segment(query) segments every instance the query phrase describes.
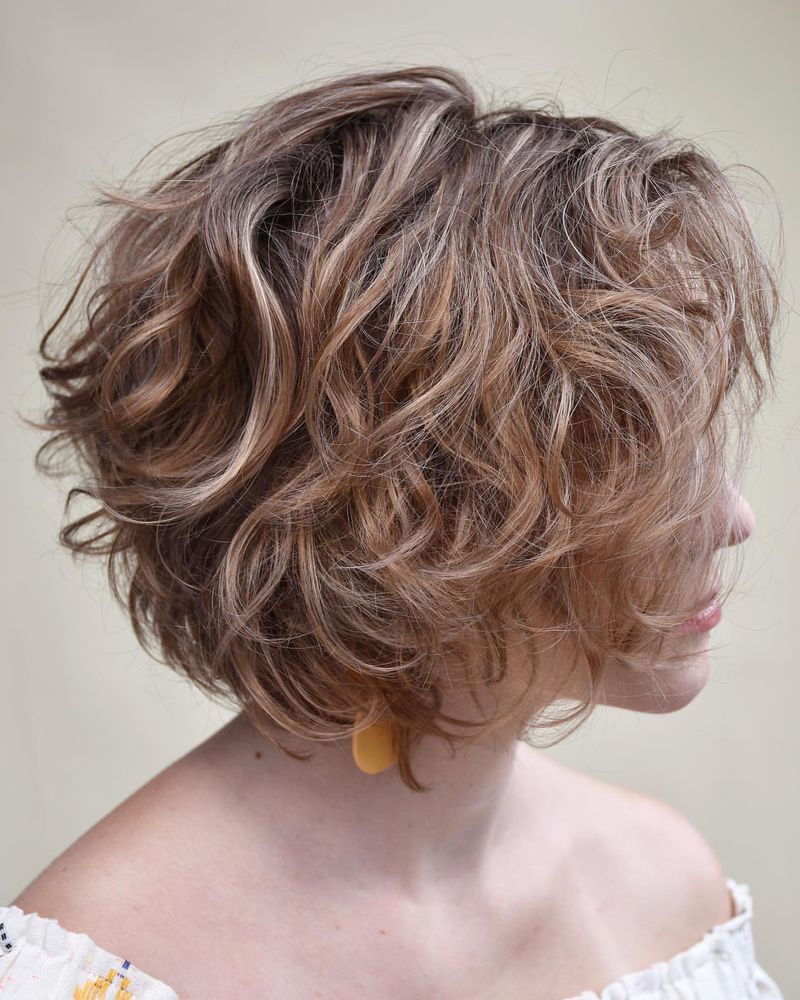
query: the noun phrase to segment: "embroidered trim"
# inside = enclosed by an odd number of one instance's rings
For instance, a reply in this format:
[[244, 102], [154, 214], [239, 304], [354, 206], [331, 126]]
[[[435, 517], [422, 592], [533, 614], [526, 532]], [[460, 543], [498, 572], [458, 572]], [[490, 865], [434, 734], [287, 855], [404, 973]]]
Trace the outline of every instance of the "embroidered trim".
[[[75, 987], [73, 991], [73, 1000], [109, 1000], [112, 996], [117, 1000], [134, 1000], [134, 996], [128, 989], [132, 979], [112, 967], [105, 977], [99, 975], [93, 979], [87, 980], [83, 985]], [[109, 987], [113, 986], [114, 980], [119, 976], [121, 980], [115, 993], [109, 994]], [[123, 960], [122, 968], [127, 970], [131, 964], [128, 960]]]

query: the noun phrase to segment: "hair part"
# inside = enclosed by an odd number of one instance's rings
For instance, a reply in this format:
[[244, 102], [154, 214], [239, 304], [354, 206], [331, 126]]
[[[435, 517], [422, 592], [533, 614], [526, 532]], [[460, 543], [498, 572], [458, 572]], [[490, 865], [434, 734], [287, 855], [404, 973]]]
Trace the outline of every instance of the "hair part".
[[[571, 631], [596, 688], [611, 661], [638, 669], [660, 657], [671, 628], [699, 610], [720, 556], [732, 470], [740, 469], [750, 425], [773, 375], [772, 332], [779, 302], [776, 273], [757, 243], [742, 200], [722, 167], [695, 143], [660, 132], [646, 138], [606, 118], [565, 116], [558, 106], [481, 108], [474, 89], [459, 72], [437, 65], [338, 76], [271, 100], [223, 125], [201, 130], [202, 151], [142, 188], [100, 186], [94, 205], [105, 210], [86, 263], [65, 306], [40, 341], [41, 377], [52, 400], [44, 421], [28, 421], [51, 434], [35, 457], [39, 470], [59, 476], [54, 458], [67, 446], [86, 478], [66, 498], [89, 497], [96, 507], [62, 526], [58, 540], [75, 554], [106, 556], [111, 592], [125, 606], [142, 646], [212, 696], [237, 706], [285, 753], [279, 731], [317, 741], [338, 740], [387, 714], [397, 726], [400, 778], [417, 791], [410, 750], [426, 734], [458, 745], [524, 717], [534, 733], [589, 718], [596, 694], [557, 719], [547, 719], [540, 693], [551, 638]], [[458, 663], [460, 684], [475, 690], [496, 684], [507, 672], [507, 629], [521, 637], [530, 669], [524, 696], [474, 724], [444, 714], [441, 701]], [[533, 606], [547, 614], [547, 629], [530, 627]]]

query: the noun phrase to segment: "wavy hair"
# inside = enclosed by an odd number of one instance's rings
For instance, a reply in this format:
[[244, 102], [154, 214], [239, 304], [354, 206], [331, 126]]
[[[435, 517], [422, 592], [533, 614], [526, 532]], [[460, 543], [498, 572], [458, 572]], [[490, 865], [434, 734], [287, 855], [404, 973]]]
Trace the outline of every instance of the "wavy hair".
[[[84, 478], [66, 498], [90, 497], [93, 509], [64, 523], [58, 540], [75, 554], [105, 555], [112, 594], [126, 607], [140, 644], [213, 697], [240, 708], [281, 751], [307, 761], [279, 739], [286, 732], [314, 741], [339, 740], [385, 716], [397, 727], [400, 777], [411, 790], [425, 790], [411, 768], [411, 748], [426, 733], [456, 745], [525, 715], [531, 733], [589, 718], [608, 663], [641, 669], [663, 656], [673, 627], [699, 610], [717, 568], [732, 470], [740, 469], [751, 422], [774, 375], [772, 334], [779, 303], [777, 272], [757, 243], [743, 200], [724, 168], [695, 143], [663, 132], [644, 137], [607, 118], [564, 115], [557, 103], [483, 110], [473, 86], [453, 68], [419, 66], [328, 78], [198, 131], [203, 146], [153, 182], [98, 186], [101, 215], [68, 300], [40, 341], [40, 374], [50, 397], [44, 421], [27, 421], [50, 434], [36, 453], [37, 470], [62, 476], [57, 457], [68, 447]], [[462, 670], [459, 684], [472, 691], [500, 682], [508, 668], [506, 628], [521, 636], [527, 669], [525, 694], [470, 723], [442, 711], [452, 663]], [[588, 697], [559, 718], [546, 718], [539, 694], [548, 666], [545, 644], [570, 631], [593, 681]], [[548, 627], [531, 628], [531, 608], [546, 612]]]

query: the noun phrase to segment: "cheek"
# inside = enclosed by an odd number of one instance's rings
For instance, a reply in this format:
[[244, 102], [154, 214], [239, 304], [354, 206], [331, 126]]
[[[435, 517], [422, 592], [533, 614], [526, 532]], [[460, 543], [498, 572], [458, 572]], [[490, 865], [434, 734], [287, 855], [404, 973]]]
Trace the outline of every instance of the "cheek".
[[606, 705], [637, 711], [658, 714], [674, 712], [688, 705], [704, 688], [708, 680], [710, 669], [709, 655], [704, 649], [689, 657], [682, 666], [661, 665], [650, 671], [633, 671], [615, 667], [608, 670], [604, 679], [601, 702]]

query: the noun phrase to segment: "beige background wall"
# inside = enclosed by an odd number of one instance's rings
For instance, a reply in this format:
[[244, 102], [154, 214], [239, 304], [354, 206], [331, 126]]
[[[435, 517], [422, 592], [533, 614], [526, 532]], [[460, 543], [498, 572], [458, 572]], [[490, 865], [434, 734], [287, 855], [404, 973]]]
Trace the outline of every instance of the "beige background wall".
[[[0, 901], [8, 901], [55, 855], [132, 791], [223, 723], [228, 716], [138, 650], [123, 614], [110, 602], [100, 570], [74, 566], [56, 542], [64, 492], [34, 476], [32, 457], [38, 438], [15, 419], [14, 408], [31, 415], [41, 402], [33, 348], [41, 332], [40, 310], [62, 300], [57, 287], [77, 238], [64, 221], [69, 208], [89, 198], [91, 180], [119, 179], [153, 142], [263, 100], [275, 91], [325, 73], [380, 65], [443, 62], [468, 72], [485, 91], [532, 99], [558, 92], [568, 112], [603, 112], [645, 129], [667, 125], [701, 140], [723, 160], [750, 163], [772, 181], [784, 220], [787, 256], [780, 396], [759, 421], [746, 492], [759, 522], [747, 549], [741, 590], [715, 635], [717, 650], [711, 682], [696, 701], [676, 715], [650, 717], [606, 709], [568, 743], [549, 751], [609, 781], [645, 790], [680, 808], [710, 839], [729, 874], [754, 891], [756, 946], [762, 962], [790, 997], [800, 994], [797, 950], [800, 820], [798, 793], [800, 662], [797, 640], [800, 552], [800, 349], [792, 306], [800, 200], [797, 192], [800, 7], [792, 2], [572, 2], [431, 0], [365, 5], [348, 0], [316, 5], [197, 0], [12, 3], [3, 5], [1, 77], [3, 155], [2, 328], [2, 608]], [[754, 194], [753, 209], [766, 242], [774, 241], [776, 209]]]

